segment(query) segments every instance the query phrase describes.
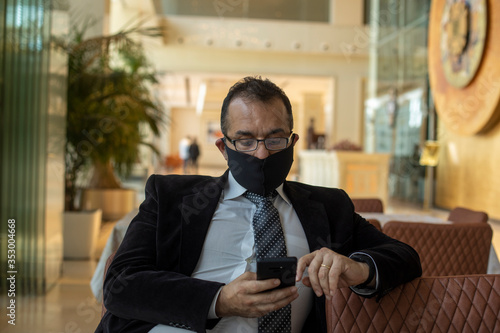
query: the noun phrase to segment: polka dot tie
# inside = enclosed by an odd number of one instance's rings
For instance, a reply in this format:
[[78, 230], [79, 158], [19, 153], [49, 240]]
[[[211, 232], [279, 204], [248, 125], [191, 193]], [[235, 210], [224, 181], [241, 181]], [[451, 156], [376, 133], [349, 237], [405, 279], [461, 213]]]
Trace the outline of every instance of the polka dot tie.
[[[257, 258], [287, 257], [287, 253], [284, 236], [279, 216], [279, 213], [272, 203], [272, 199], [278, 194], [274, 191], [265, 197], [248, 191], [244, 195], [257, 206], [253, 219], [253, 224], [255, 239], [255, 249]], [[288, 305], [276, 311], [270, 313], [258, 319], [258, 333], [270, 333], [272, 332], [282, 333], [291, 331], [291, 304]]]

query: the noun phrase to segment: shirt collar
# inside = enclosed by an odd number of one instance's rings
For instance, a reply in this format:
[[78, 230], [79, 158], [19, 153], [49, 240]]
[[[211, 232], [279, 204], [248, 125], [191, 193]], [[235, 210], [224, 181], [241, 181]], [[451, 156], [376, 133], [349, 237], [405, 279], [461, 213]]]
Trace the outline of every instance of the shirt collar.
[[281, 197], [287, 204], [291, 206], [292, 205], [291, 202], [285, 193], [285, 191], [283, 189], [283, 184], [281, 184], [276, 190]]
[[244, 194], [247, 190], [237, 182], [231, 172], [232, 171], [229, 171], [228, 180], [227, 184], [224, 190], [224, 199], [233, 199]]
[[[232, 171], [229, 171], [228, 180], [226, 187], [224, 190], [224, 199], [229, 199], [227, 200], [233, 199], [239, 196], [242, 196], [247, 190], [237, 182], [231, 172]], [[283, 189], [283, 184], [280, 185], [280, 186], [276, 188], [276, 190], [280, 196], [287, 204], [291, 205], [291, 203], [289, 199], [285, 193]]]

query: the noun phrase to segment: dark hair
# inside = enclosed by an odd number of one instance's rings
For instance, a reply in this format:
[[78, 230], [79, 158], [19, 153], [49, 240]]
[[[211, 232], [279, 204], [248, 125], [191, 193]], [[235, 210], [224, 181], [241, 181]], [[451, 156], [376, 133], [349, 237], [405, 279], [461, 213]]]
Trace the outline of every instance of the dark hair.
[[221, 110], [221, 128], [222, 132], [226, 137], [229, 124], [227, 122], [227, 114], [229, 105], [233, 99], [240, 97], [250, 101], [255, 100], [266, 102], [276, 98], [282, 99], [288, 115], [290, 130], [293, 130], [293, 120], [292, 109], [290, 101], [282, 89], [268, 79], [263, 79], [259, 76], [253, 77], [247, 76], [236, 83], [229, 89], [228, 93], [223, 102]]

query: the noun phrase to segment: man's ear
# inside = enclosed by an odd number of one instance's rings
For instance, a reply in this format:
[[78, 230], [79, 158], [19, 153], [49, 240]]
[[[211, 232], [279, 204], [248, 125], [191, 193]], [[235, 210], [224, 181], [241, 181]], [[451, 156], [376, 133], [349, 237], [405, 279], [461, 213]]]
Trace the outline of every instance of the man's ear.
[[227, 154], [226, 152], [226, 148], [225, 144], [221, 138], [216, 140], [215, 144], [223, 156], [226, 161], [228, 160]]
[[295, 145], [295, 144], [298, 140], [299, 139], [299, 135], [295, 133], [294, 134], [293, 140], [292, 144]]

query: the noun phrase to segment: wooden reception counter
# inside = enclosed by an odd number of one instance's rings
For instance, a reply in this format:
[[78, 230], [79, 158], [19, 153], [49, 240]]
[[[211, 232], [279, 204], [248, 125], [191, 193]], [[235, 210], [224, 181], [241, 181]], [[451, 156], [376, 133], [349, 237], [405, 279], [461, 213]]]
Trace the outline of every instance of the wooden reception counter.
[[303, 150], [299, 152], [299, 171], [300, 181], [309, 184], [330, 187], [340, 188], [346, 191], [351, 198], [378, 198], [382, 200], [386, 208], [387, 206], [388, 192], [388, 182], [390, 154], [370, 154], [354, 151]]

